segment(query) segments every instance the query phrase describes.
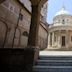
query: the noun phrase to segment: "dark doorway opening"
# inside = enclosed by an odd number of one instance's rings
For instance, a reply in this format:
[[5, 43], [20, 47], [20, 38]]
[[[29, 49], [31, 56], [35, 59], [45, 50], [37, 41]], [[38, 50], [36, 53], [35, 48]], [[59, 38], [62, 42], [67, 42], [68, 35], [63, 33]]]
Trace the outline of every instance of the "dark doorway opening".
[[62, 36], [62, 46], [65, 46], [65, 36]]

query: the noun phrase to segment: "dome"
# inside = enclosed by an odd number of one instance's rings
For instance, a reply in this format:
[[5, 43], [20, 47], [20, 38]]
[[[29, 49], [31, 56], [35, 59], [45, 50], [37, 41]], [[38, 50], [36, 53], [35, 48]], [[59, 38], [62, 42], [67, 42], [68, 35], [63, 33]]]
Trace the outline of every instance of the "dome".
[[55, 16], [62, 15], [70, 15], [70, 13], [66, 10], [64, 6], [63, 6], [60, 11], [55, 14]]

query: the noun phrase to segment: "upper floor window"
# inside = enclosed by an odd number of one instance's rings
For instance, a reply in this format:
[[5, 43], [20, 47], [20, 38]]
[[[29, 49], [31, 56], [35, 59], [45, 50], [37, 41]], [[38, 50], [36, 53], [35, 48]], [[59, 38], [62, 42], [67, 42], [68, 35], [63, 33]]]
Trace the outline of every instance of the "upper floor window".
[[65, 24], [65, 20], [63, 18], [62, 23], [63, 24]]
[[29, 32], [25, 31], [23, 32], [23, 36], [27, 36], [28, 38], [28, 33]]
[[21, 12], [19, 15], [19, 18], [22, 22], [23, 18], [23, 14]]
[[52, 47], [52, 33], [50, 33], [50, 44]]

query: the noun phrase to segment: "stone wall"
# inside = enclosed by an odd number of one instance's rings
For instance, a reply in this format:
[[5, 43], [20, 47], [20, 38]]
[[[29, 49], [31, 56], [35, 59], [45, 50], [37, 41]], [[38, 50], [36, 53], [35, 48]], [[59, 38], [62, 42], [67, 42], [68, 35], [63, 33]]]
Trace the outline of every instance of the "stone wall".
[[[1, 4], [0, 7], [0, 47], [8, 48], [12, 48], [12, 44], [14, 48], [23, 48], [27, 47], [28, 37], [29, 32], [30, 28], [31, 18], [31, 13], [24, 7], [18, 2], [15, 0], [7, 0]], [[40, 38], [43, 38], [43, 40], [41, 39], [41, 41], [45, 40], [44, 41], [46, 40], [46, 36], [44, 37], [45, 36], [42, 37], [42, 35], [48, 35], [47, 34], [47, 33], [44, 27], [40, 27], [42, 26], [40, 22], [40, 24], [39, 27], [40, 25], [39, 30], [39, 34], [41, 33], [41, 36], [40, 34], [39, 36], [39, 40]], [[18, 22], [19, 14], [20, 13], [21, 14], [21, 18], [19, 20], [19, 22]], [[39, 42], [39, 44], [43, 49], [45, 45], [43, 47], [41, 42], [40, 44]], [[17, 26], [17, 21], [18, 23], [18, 27]], [[16, 34], [15, 32], [15, 28], [16, 29]], [[14, 33], [15, 33], [15, 38], [14, 37]], [[14, 43], [13, 41], [13, 37], [14, 38]], [[20, 11], [21, 8], [21, 13]], [[17, 27], [17, 30], [16, 28]], [[43, 34], [42, 33], [43, 31]]]

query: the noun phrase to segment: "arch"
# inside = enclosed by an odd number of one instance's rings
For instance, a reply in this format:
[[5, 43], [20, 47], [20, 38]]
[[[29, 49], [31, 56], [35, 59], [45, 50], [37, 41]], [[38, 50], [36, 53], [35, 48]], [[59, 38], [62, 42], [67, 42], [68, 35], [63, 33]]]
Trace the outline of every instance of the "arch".
[[8, 29], [7, 23], [0, 19], [0, 47], [3, 47], [4, 48], [6, 41]]
[[27, 31], [25, 31], [24, 30], [23, 35], [28, 37], [28, 35], [29, 35]]

